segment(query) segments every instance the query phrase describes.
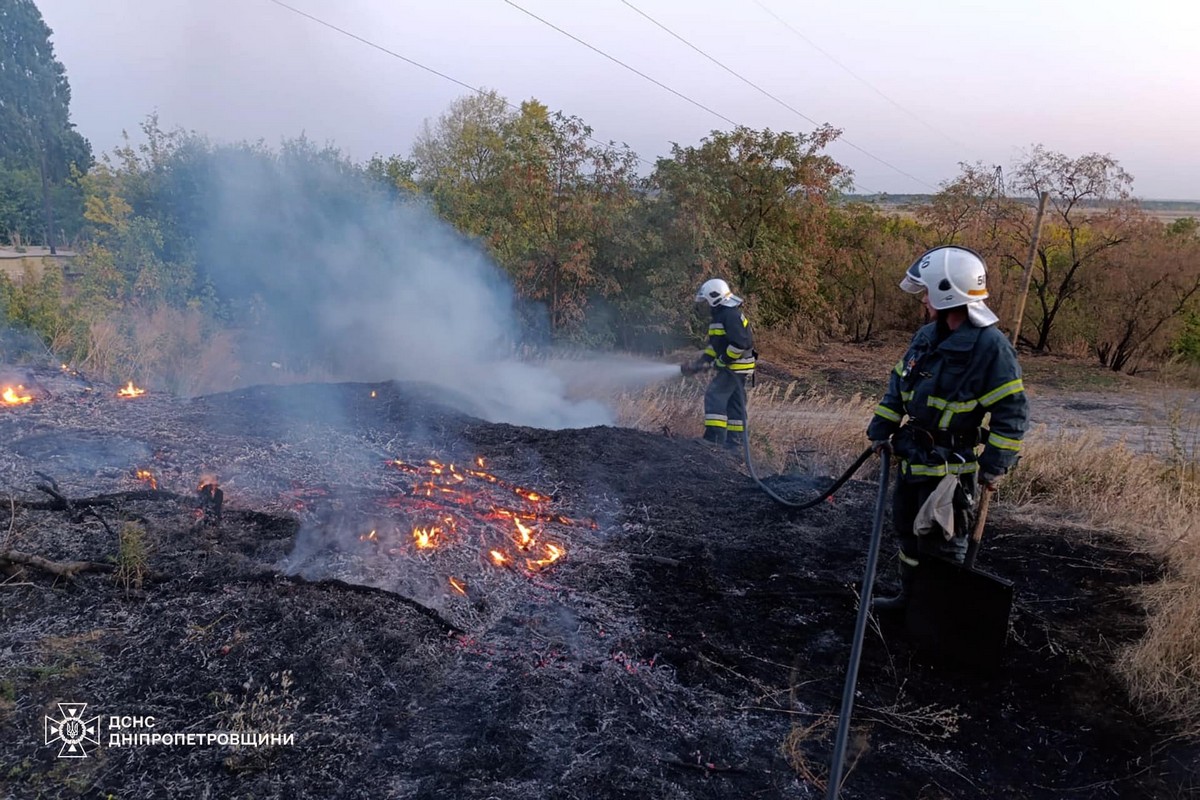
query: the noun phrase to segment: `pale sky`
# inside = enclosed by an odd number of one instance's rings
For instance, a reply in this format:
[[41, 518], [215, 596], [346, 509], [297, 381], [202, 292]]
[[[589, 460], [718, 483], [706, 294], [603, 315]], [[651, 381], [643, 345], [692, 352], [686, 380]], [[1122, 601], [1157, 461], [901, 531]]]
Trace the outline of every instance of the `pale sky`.
[[[1111, 153], [1133, 177], [1135, 193], [1146, 199], [1200, 199], [1200, 54], [1200, 3], [1175, 0], [1021, 0], [951, 2], [877, 0], [628, 0], [639, 10], [806, 116], [842, 128], [846, 139], [897, 170], [841, 142], [829, 152], [854, 170], [858, 191], [925, 192], [958, 174], [957, 162], [981, 160], [1008, 167], [1034, 142], [1074, 157], [1089, 152]], [[357, 160], [379, 153], [407, 155], [418, 127], [468, 90], [279, 7], [268, 0], [37, 0], [71, 84], [73, 120], [99, 153], [110, 149], [154, 110], [165, 127], [184, 127], [223, 141], [263, 139], [273, 144], [302, 132], [319, 142], [332, 141]], [[646, 161], [668, 154], [672, 142], [693, 146], [712, 130], [730, 125], [498, 0], [284, 0], [295, 7], [472, 86], [495, 89], [514, 103], [532, 97], [590, 123], [596, 138], [628, 143]], [[618, 0], [512, 0], [517, 4], [725, 117], [752, 128], [809, 132], [813, 125], [723, 70]]]

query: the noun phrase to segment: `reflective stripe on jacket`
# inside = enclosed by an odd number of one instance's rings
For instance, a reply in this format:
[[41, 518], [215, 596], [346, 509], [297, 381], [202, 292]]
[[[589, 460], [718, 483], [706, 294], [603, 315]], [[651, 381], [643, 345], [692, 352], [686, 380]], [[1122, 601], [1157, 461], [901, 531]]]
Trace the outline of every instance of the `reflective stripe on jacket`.
[[707, 362], [718, 361], [720, 366], [725, 366], [737, 374], [746, 375], [752, 374], [756, 363], [754, 351], [752, 330], [740, 304], [736, 306], [717, 306], [712, 308], [712, 314], [708, 330], [708, 342], [702, 358]]
[[1000, 475], [1016, 463], [1028, 422], [1028, 403], [1015, 350], [995, 325], [980, 329], [967, 320], [938, 344], [936, 322], [922, 327], [913, 338], [907, 352], [891, 373], [888, 388], [868, 427], [868, 437], [875, 442], [888, 438], [898, 430], [904, 418], [926, 431], [966, 435], [980, 427], [989, 412], [988, 433], [976, 468], [974, 448], [957, 453], [968, 463], [949, 463], [936, 457], [914, 457], [908, 471], [915, 476], [935, 476], [953, 472], [972, 472], [977, 470]]

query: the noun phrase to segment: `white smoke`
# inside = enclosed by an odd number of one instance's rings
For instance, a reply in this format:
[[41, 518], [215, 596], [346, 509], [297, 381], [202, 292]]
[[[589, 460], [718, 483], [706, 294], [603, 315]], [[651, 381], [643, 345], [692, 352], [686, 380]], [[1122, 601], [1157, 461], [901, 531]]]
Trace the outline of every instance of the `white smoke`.
[[230, 298], [258, 316], [257, 343], [263, 362], [316, 364], [334, 379], [372, 381], [393, 379], [431, 384], [446, 390], [446, 403], [487, 420], [547, 428], [580, 427], [613, 423], [613, 413], [597, 399], [569, 399], [570, 374], [512, 357], [521, 333], [511, 283], [480, 246], [441, 221], [420, 201], [387, 193], [337, 164], [312, 158], [266, 157], [261, 151], [220, 151], [208, 225], [201, 239], [201, 264], [221, 295]]

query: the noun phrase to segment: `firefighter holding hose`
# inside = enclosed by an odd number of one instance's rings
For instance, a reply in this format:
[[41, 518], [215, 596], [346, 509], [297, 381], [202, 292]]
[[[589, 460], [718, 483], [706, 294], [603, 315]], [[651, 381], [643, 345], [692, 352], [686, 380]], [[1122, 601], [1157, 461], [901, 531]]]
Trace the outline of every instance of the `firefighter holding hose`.
[[706, 303], [711, 311], [706, 349], [695, 361], [682, 367], [683, 374], [692, 375], [713, 368], [714, 373], [704, 397], [705, 440], [740, 452], [744, 444], [747, 412], [746, 403], [746, 382], [753, 375], [757, 355], [753, 348], [752, 328], [744, 312], [742, 298], [734, 295], [725, 279], [714, 278], [704, 282], [695, 295], [695, 303]]
[[[985, 262], [975, 251], [959, 246], [942, 246], [926, 252], [909, 267], [900, 287], [911, 294], [923, 294], [929, 322], [916, 333], [909, 347], [890, 375], [888, 387], [866, 431], [876, 451], [889, 447], [897, 456], [899, 475], [893, 498], [893, 522], [900, 542], [900, 592], [895, 596], [875, 599], [876, 610], [901, 610], [907, 605], [916, 569], [923, 555], [936, 554], [962, 563], [977, 490], [993, 491], [1007, 471], [1016, 464], [1028, 422], [1028, 402], [1014, 348], [997, 327], [997, 316], [983, 303], [988, 297]], [[980, 427], [990, 413], [988, 428]]]

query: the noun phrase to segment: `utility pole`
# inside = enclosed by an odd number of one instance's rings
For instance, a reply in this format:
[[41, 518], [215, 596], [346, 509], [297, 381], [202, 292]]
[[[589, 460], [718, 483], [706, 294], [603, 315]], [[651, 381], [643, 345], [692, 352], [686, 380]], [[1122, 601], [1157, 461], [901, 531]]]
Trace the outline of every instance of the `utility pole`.
[[1017, 345], [1029, 288], [1031, 280], [1034, 261], [1037, 255], [1044, 215], [1049, 196], [1049, 191], [1041, 191], [1038, 208], [1034, 224], [1028, 256], [1025, 264], [1015, 312], [1012, 323], [1011, 341], [1014, 347]]

